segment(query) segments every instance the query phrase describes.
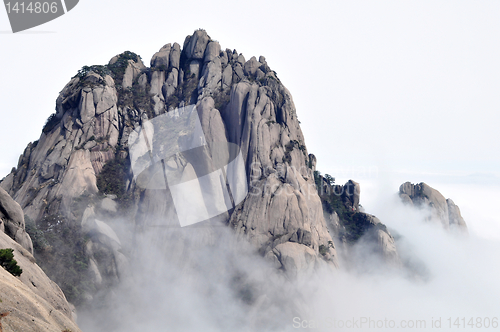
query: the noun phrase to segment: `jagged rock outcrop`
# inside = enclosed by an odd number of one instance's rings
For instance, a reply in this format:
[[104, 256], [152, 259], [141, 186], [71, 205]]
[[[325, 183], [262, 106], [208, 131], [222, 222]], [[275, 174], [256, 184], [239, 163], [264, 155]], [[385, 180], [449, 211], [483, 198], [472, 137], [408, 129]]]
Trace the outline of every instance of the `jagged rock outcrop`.
[[[75, 315], [73, 307], [69, 304], [60, 288], [51, 280], [47, 276], [37, 264], [31, 252], [32, 246], [27, 248], [14, 241], [11, 237], [7, 236], [4, 232], [0, 232], [0, 249], [10, 248], [14, 249], [14, 258], [23, 271], [19, 277], [14, 277], [4, 269], [0, 267], [0, 313], [9, 312], [9, 315], [2, 319], [2, 324], [5, 331], [27, 330], [32, 331], [51, 331], [58, 332], [68, 329], [72, 331], [80, 331], [74, 321]], [[24, 232], [24, 220], [21, 208], [10, 198], [6, 192], [0, 189], [0, 205], [4, 214], [14, 219], [23, 222], [15, 224], [18, 234]], [[26, 240], [22, 236], [20, 240]]]
[[[137, 232], [160, 219], [175, 217], [171, 195], [137, 185], [135, 174], [131, 171], [129, 138], [136, 128], [146, 128], [151, 120], [168, 112], [175, 117], [189, 105], [195, 105], [207, 145], [223, 143], [239, 146], [244, 163], [249, 194], [240, 204], [219, 215], [218, 219], [233, 228], [236, 236], [251, 242], [261, 255], [275, 263], [276, 267], [292, 275], [324, 265], [333, 267], [337, 266], [336, 252], [324, 219], [321, 201], [315, 189], [314, 176], [291, 94], [283, 85], [262, 56], [248, 60], [235, 50], [224, 50], [201, 29], [184, 40], [183, 49], [178, 43], [164, 45], [151, 59], [151, 67], [145, 67], [138, 55], [128, 51], [116, 56], [105, 66], [84, 67], [61, 91], [56, 102], [56, 112], [48, 121], [39, 140], [29, 144], [20, 158], [17, 168], [1, 182], [1, 186], [10, 193], [36, 225], [55, 219], [66, 225], [77, 225], [86, 237], [84, 245], [86, 272], [90, 277], [93, 289], [105, 290], [111, 281], [117, 281], [126, 274], [127, 260], [120, 245], [133, 242]], [[207, 167], [193, 167], [189, 157], [179, 159], [172, 167], [181, 167], [185, 178], [208, 171]], [[87, 300], [93, 297], [87, 290], [79, 293]], [[215, 241], [207, 229], [206, 242]], [[353, 200], [351, 204], [357, 207], [358, 201]], [[129, 231], [120, 231], [125, 225]]]
[[458, 230], [467, 233], [467, 227], [465, 221], [461, 215], [459, 207], [450, 199], [446, 199], [440, 192], [424, 183], [414, 184], [407, 182], [400, 186], [399, 191], [399, 196], [403, 202], [420, 208], [426, 208], [430, 209], [430, 214], [427, 218], [428, 220], [440, 223], [444, 229]]
[[[354, 264], [356, 259], [351, 252], [351, 248], [356, 244], [362, 244], [366, 250], [379, 256], [387, 263], [393, 266], [400, 266], [401, 264], [395, 241], [389, 230], [379, 219], [372, 215], [365, 213], [360, 205], [360, 185], [356, 182], [352, 180], [347, 181], [345, 185], [336, 185], [326, 179], [330, 176], [323, 177], [318, 172], [315, 175], [319, 193], [323, 204], [323, 209], [324, 217], [338, 247], [345, 260]], [[314, 155], [311, 160], [315, 160]]]

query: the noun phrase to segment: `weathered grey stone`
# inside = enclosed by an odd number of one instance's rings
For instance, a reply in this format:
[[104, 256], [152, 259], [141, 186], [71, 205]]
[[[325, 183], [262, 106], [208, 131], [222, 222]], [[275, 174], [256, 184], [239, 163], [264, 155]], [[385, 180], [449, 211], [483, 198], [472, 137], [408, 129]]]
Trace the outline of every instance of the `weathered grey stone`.
[[171, 50], [170, 55], [170, 66], [171, 68], [175, 68], [179, 70], [180, 64], [180, 56], [181, 52], [180, 50], [180, 46], [178, 43], [174, 43]]
[[272, 251], [272, 252], [279, 262], [284, 270], [292, 277], [296, 277], [298, 273], [310, 275], [314, 268], [317, 257], [315, 252], [309, 248], [295, 243], [287, 242], [277, 245]]
[[450, 227], [460, 229], [465, 232], [467, 232], [467, 227], [464, 220], [461, 216], [459, 208], [455, 205], [451, 199], [446, 199], [440, 192], [424, 183], [414, 184], [407, 182], [400, 186], [399, 190], [399, 194], [403, 202], [407, 203], [411, 202], [412, 205], [421, 208], [430, 209], [430, 214], [427, 218], [428, 220], [440, 223], [445, 229], [449, 229]]
[[8, 311], [11, 314], [3, 321], [4, 327], [8, 330], [31, 331], [43, 331], [58, 332], [68, 329], [75, 332], [81, 331], [73, 320], [72, 307], [67, 301], [61, 289], [52, 281], [47, 276], [35, 262], [34, 257], [24, 248], [4, 234], [0, 232], [0, 248], [10, 248], [14, 249], [14, 258], [23, 271], [20, 277], [16, 278], [4, 269], [0, 267], [0, 288], [2, 291], [2, 303], [1, 301], [2, 312]]
[[229, 65], [225, 67], [225, 68], [222, 75], [222, 85], [223, 89], [226, 89], [230, 87], [232, 83], [232, 75], [233, 77], [232, 67]]
[[[353, 266], [360, 267], [364, 264], [364, 258], [360, 259], [357, 253], [358, 248], [362, 248], [364, 253], [369, 252], [373, 254], [378, 255], [382, 262], [394, 267], [401, 267], [401, 263], [394, 238], [386, 227], [379, 219], [372, 215], [360, 211], [359, 201], [360, 199], [360, 185], [350, 179], [344, 186], [334, 185], [323, 180], [322, 193], [334, 199], [339, 199], [334, 196], [340, 196], [342, 204], [350, 211], [350, 218], [340, 217], [334, 209], [333, 213], [329, 208], [325, 208], [323, 212], [326, 222], [331, 234], [335, 237], [335, 242], [340, 253], [348, 263]], [[309, 154], [309, 160], [315, 164], [315, 157]], [[329, 204], [327, 199], [326, 204]]]
[[315, 169], [316, 170], [317, 159], [314, 154], [309, 154], [309, 159], [310, 167], [314, 173]]
[[163, 70], [167, 70], [169, 66], [170, 55], [171, 49], [171, 45], [170, 43], [165, 45], [156, 53], [153, 56], [150, 63], [152, 67], [163, 68]]
[[170, 96], [174, 94], [178, 85], [178, 70], [174, 67], [171, 72], [169, 72], [167, 79], [164, 84], [162, 88], [163, 95], [165, 99], [169, 98]]
[[132, 60], [128, 60], [128, 64], [125, 71], [123, 78], [122, 83], [123, 88], [131, 88], [133, 84], [133, 82], [141, 73], [143, 68], [145, 68], [141, 60], [137, 63]]
[[97, 193], [98, 189], [96, 183], [96, 177], [90, 158], [90, 152], [87, 150], [78, 150], [73, 153], [69, 161], [66, 173], [65, 173], [58, 193], [68, 205], [73, 197], [77, 197], [86, 192], [89, 193]]
[[92, 89], [86, 87], [86, 88], [82, 89], [79, 110], [80, 108], [80, 118], [83, 123], [85, 123], [91, 120], [95, 117], [95, 109], [93, 97]]
[[160, 95], [162, 99], [163, 98], [162, 93], [162, 87], [165, 81], [165, 72], [163, 71], [153, 71], [151, 81], [150, 83], [151, 87], [149, 94], [153, 96], [158, 95]]
[[198, 88], [202, 96], [208, 94], [215, 92], [219, 88], [221, 87], [222, 72], [220, 58], [216, 57], [213, 61], [208, 62], [204, 67], [204, 70], [199, 82]]
[[192, 60], [189, 65], [189, 75], [192, 77], [198, 78], [199, 77], [200, 67], [200, 62], [196, 60]]
[[403, 203], [411, 205], [413, 205], [413, 201], [412, 200], [408, 194], [401, 194], [399, 195]]
[[24, 214], [20, 205], [12, 199], [10, 195], [2, 188], [0, 188], [0, 222], [2, 230], [13, 239], [32, 254], [33, 252], [33, 245], [31, 239], [25, 230]]
[[220, 44], [216, 41], [210, 41], [207, 45], [204, 56], [204, 62], [208, 62], [212, 61], [219, 56], [219, 54], [221, 50]]
[[253, 57], [251, 59], [247, 61], [244, 65], [244, 73], [247, 75], [255, 76], [258, 69], [261, 65], [256, 59], [257, 58]]
[[436, 190], [424, 183], [422, 183], [415, 185], [408, 182], [400, 186], [400, 194], [407, 194], [412, 201], [414, 205], [421, 207], [431, 207], [431, 214], [428, 219], [442, 224], [444, 228], [448, 229], [449, 225], [448, 209], [448, 205], [445, 198]]
[[186, 45], [184, 46], [184, 50], [188, 59], [202, 60], [204, 56], [205, 50], [210, 39], [207, 34], [205, 30], [197, 30], [188, 40]]
[[246, 64], [245, 57], [244, 58], [243, 54], [239, 54], [237, 57], [237, 58], [236, 62], [240, 64], [242, 66], [244, 66], [245, 62]]
[[147, 84], [147, 75], [144, 73], [139, 77], [138, 82], [138, 83], [142, 90], [145, 91]]
[[87, 76], [83, 79], [85, 83], [96, 84], [100, 83], [103, 79], [101, 76], [96, 73], [95, 73], [92, 71], [87, 74]]
[[395, 241], [393, 237], [387, 229], [386, 226], [381, 223], [379, 219], [372, 215], [360, 212], [360, 214], [369, 221], [370, 227], [367, 232], [364, 238], [365, 243], [371, 244], [375, 244], [376, 250], [380, 251], [383, 256], [385, 261], [395, 266], [400, 266], [401, 264]]
[[112, 57], [108, 63], [110, 65], [114, 64], [115, 63], [119, 60], [119, 55], [115, 55], [117, 56]]
[[256, 70], [255, 77], [258, 81], [262, 81], [266, 76], [264, 72], [259, 68]]
[[108, 142], [112, 147], [116, 146], [118, 139], [119, 134], [118, 129], [118, 112], [116, 104], [109, 109], [105, 112], [95, 117], [95, 124], [93, 132], [96, 138], [108, 138]]
[[105, 164], [109, 161], [113, 159], [114, 159], [115, 155], [113, 150], [111, 149], [106, 149], [108, 150], [100, 151], [91, 151], [90, 154], [90, 160], [95, 174], [99, 174], [102, 170]]
[[178, 85], [182, 85], [184, 82], [184, 70], [182, 69], [180, 69], [178, 77], [179, 79]]
[[116, 90], [114, 88], [107, 86], [105, 86], [99, 99], [94, 99], [94, 103], [96, 104], [95, 115], [99, 115], [115, 107], [118, 99], [116, 94]]
[[92, 258], [89, 259], [88, 267], [89, 273], [91, 276], [93, 283], [98, 287], [100, 287], [102, 284], [103, 279], [96, 262], [93, 258]]
[[[111, 226], [104, 222], [96, 218], [94, 207], [88, 207], [84, 212], [81, 223], [82, 229], [85, 233], [92, 236], [93, 240], [86, 244], [86, 254], [93, 260], [97, 252], [106, 252], [112, 255], [113, 259], [110, 263], [113, 265], [111, 275], [107, 278], [112, 278], [116, 280], [120, 280], [120, 275], [124, 276], [129, 268], [127, 259], [119, 252], [122, 248], [121, 241]], [[99, 273], [94, 273], [96, 281], [100, 283], [99, 279], [102, 275]], [[107, 210], [109, 212], [113, 211]]]
[[451, 199], [447, 199], [446, 201], [448, 206], [449, 217], [450, 227], [451, 228], [457, 229], [466, 233], [468, 232], [466, 224], [461, 214], [459, 207], [456, 205], [454, 203]]
[[352, 180], [349, 180], [344, 186], [344, 188], [342, 196], [344, 203], [347, 203], [348, 207], [353, 211], [358, 211], [359, 209], [360, 193], [360, 184]]
[[237, 63], [233, 66], [232, 71], [233, 69], [233, 74], [232, 81], [235, 82], [239, 82], [245, 77], [244, 72], [242, 67], [241, 64]]
[[[230, 223], [241, 236], [245, 236], [251, 243], [264, 252], [268, 252], [277, 246], [290, 240], [303, 241], [295, 245], [311, 248], [317, 255], [320, 244], [329, 248], [329, 242], [333, 241], [328, 232], [323, 216], [321, 202], [317, 194], [313, 180], [307, 169], [305, 157], [298, 147], [291, 152], [296, 156], [291, 158], [290, 165], [282, 164], [282, 160], [276, 161], [282, 165], [277, 170], [270, 158], [276, 151], [283, 150], [282, 140], [285, 135], [287, 143], [292, 139], [302, 142], [303, 138], [299, 128], [290, 122], [290, 127], [285, 128], [268, 124], [268, 119], [275, 116], [275, 108], [266, 88], [244, 82], [233, 85], [230, 102], [222, 114], [228, 133], [228, 141], [238, 144], [241, 148], [247, 164], [255, 165], [249, 171], [250, 193], [243, 205], [232, 214]], [[337, 264], [335, 250], [330, 248], [326, 260], [334, 266]]]
[[221, 64], [224, 68], [225, 67], [227, 66], [229, 61], [227, 52], [225, 51], [221, 51], [219, 55], [219, 56], [221, 60]]
[[165, 109], [165, 104], [163, 96], [154, 95], [152, 98], [153, 104], [154, 104], [153, 108], [156, 116], [157, 115], [162, 114]]

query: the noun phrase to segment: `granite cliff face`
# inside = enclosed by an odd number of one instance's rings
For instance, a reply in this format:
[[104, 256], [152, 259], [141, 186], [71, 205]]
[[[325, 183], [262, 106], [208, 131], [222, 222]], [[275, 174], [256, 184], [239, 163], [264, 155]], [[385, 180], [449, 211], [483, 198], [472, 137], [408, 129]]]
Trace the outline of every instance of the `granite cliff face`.
[[[324, 266], [337, 267], [337, 254], [323, 215], [322, 203], [316, 189], [313, 171], [291, 95], [267, 64], [264, 57], [246, 59], [235, 50], [224, 50], [201, 29], [186, 38], [182, 48], [178, 43], [164, 45], [151, 59], [150, 67], [146, 67], [139, 56], [128, 51], [112, 58], [107, 66], [83, 67], [61, 91], [56, 102], [56, 113], [49, 118], [38, 141], [28, 144], [16, 168], [0, 184], [20, 205], [38, 233], [43, 234], [55, 228], [72, 236], [71, 244], [59, 238], [60, 246], [65, 246], [65, 254], [76, 255], [79, 263], [72, 268], [79, 270], [70, 300], [80, 303], [91, 300], [99, 292], [118, 282], [127, 274], [129, 261], [124, 243], [132, 243], [137, 234], [159, 219], [169, 219], [168, 226], [175, 226], [175, 208], [168, 187], [164, 196], [155, 190], [139, 186], [131, 169], [129, 139], [136, 128], [146, 128], [149, 121], [166, 113], [174, 113], [194, 104], [208, 146], [218, 143], [231, 143], [238, 146], [243, 157], [249, 193], [243, 202], [214, 218], [232, 228], [238, 238], [249, 241], [258, 252], [290, 276]], [[59, 263], [50, 258], [44, 238], [36, 238], [34, 256], [47, 257], [46, 267], [58, 283], [64, 282]], [[185, 172], [206, 173], [208, 168], [194, 167], [188, 156], [176, 163]], [[208, 226], [204, 238], [208, 246], [214, 240], [213, 233]], [[26, 235], [16, 235], [27, 239], [22, 241], [30, 250]]]
[[[50, 280], [37, 264], [31, 252], [32, 248], [31, 241], [24, 228], [24, 218], [20, 206], [0, 187], [0, 209], [3, 213], [2, 220], [5, 224], [5, 231], [9, 231], [9, 237], [4, 231], [0, 231], [0, 249], [14, 248], [14, 258], [22, 270], [21, 276], [16, 277], [7, 272], [4, 268], [0, 268], [0, 313], [10, 313], [2, 319], [2, 325], [5, 331], [15, 331], [19, 330], [34, 331], [51, 331], [58, 332], [68, 329], [72, 331], [80, 331], [76, 325], [73, 307], [67, 301], [65, 296], [57, 284]], [[20, 234], [21, 243], [14, 241], [11, 237]]]
[[424, 183], [414, 184], [407, 182], [400, 186], [399, 191], [399, 196], [404, 203], [420, 208], [426, 208], [430, 209], [430, 214], [427, 219], [434, 222], [440, 223], [445, 230], [455, 230], [467, 233], [467, 226], [461, 215], [459, 207], [450, 199], [446, 199], [440, 192]]

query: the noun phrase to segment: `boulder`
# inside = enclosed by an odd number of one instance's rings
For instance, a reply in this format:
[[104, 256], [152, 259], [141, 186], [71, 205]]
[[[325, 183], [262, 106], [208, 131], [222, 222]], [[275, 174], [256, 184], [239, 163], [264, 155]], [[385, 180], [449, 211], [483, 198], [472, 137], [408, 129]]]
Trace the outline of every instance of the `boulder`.
[[171, 49], [170, 54], [169, 63], [171, 68], [175, 68], [179, 70], [180, 68], [180, 57], [181, 53], [180, 46], [178, 43], [174, 43]]
[[256, 59], [257, 58], [253, 57], [251, 59], [247, 61], [244, 65], [244, 71], [245, 75], [252, 76], [256, 76], [257, 71], [261, 65]]
[[203, 59], [207, 45], [210, 39], [206, 31], [202, 30], [197, 30], [193, 35], [188, 37], [185, 42], [184, 46], [184, 50], [188, 59], [203, 60]]
[[165, 45], [158, 52], [154, 54], [151, 60], [151, 67], [162, 68], [163, 70], [167, 70], [169, 66], [170, 54], [171, 48], [172, 48], [170, 43]]
[[360, 184], [352, 180], [349, 180], [344, 186], [342, 192], [342, 198], [344, 203], [349, 209], [353, 211], [358, 211], [359, 209], [360, 193]]
[[208, 62], [212, 61], [219, 56], [221, 49], [220, 44], [216, 41], [210, 41], [207, 45], [205, 52], [204, 58], [204, 62]]
[[140, 75], [142, 71], [145, 67], [140, 60], [136, 63], [136, 62], [132, 60], [128, 60], [128, 64], [125, 70], [125, 71], [122, 82], [122, 87], [125, 88], [131, 88], [135, 79]]

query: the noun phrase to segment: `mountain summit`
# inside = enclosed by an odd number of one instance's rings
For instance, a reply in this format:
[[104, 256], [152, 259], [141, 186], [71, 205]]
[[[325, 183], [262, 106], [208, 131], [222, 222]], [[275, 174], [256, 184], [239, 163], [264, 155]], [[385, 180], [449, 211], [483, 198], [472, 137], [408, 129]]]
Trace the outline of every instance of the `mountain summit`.
[[[178, 43], [164, 45], [152, 58], [148, 68], [137, 54], [127, 51], [112, 58], [108, 64], [83, 67], [60, 92], [56, 102], [56, 112], [49, 117], [39, 140], [27, 146], [16, 168], [1, 182], [1, 186], [20, 204], [37, 235], [33, 240], [36, 256], [40, 257], [41, 265], [62, 288], [70, 300], [79, 304], [89, 302], [101, 291], [123, 279], [129, 269], [131, 252], [129, 246], [139, 234], [157, 226], [160, 219], [165, 228], [179, 228], [180, 210], [173, 187], [160, 189], [141, 186], [131, 163], [131, 136], [140, 133], [157, 133], [159, 129], [150, 124], [166, 114], [180, 114], [190, 107], [190, 112], [195, 112], [204, 137], [199, 153], [212, 161], [217, 158], [205, 148], [221, 144], [237, 146], [242, 158], [243, 172], [235, 181], [241, 184], [242, 178], [248, 192], [241, 203], [231, 206], [228, 196], [221, 195], [223, 210], [196, 226], [221, 224], [230, 227], [237, 238], [251, 243], [253, 248], [277, 268], [292, 277], [303, 271], [310, 271], [321, 266], [337, 267], [337, 253], [324, 218], [322, 204], [317, 192], [313, 168], [313, 156], [308, 154], [291, 95], [262, 56], [247, 59], [235, 50], [224, 49], [203, 30], [198, 30], [185, 39], [182, 49]], [[189, 182], [194, 190], [184, 198], [196, 210], [201, 189], [210, 194], [202, 197], [202, 201], [208, 209], [225, 189], [223, 181], [202, 178], [216, 169], [186, 152], [162, 164], [178, 170], [180, 184]], [[187, 132], [167, 129], [166, 134], [173, 134], [179, 147]]]

